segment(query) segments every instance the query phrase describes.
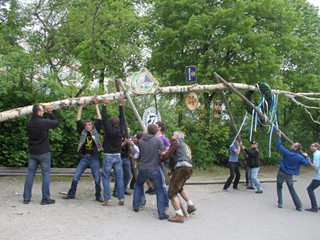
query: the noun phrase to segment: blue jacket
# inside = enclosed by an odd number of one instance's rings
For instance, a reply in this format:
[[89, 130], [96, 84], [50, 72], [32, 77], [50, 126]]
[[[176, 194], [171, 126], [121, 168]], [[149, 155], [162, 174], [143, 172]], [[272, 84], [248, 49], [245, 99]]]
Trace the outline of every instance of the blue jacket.
[[307, 166], [309, 165], [309, 157], [307, 156], [300, 155], [298, 151], [288, 150], [283, 147], [281, 143], [281, 138], [279, 137], [277, 142], [277, 146], [281, 153], [282, 153], [283, 157], [282, 161], [280, 163], [279, 168], [284, 172], [291, 175], [299, 175], [300, 168], [300, 164]]

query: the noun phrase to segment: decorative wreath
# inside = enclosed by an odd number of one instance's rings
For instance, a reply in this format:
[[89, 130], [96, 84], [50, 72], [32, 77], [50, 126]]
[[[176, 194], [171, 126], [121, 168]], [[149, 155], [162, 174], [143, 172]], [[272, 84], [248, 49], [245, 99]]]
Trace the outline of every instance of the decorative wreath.
[[[272, 91], [268, 84], [264, 82], [260, 82], [256, 84], [256, 85], [264, 98], [264, 102], [261, 104], [261, 108], [262, 112], [266, 112], [265, 111], [269, 112], [273, 103], [273, 98]], [[252, 90], [249, 90], [244, 94], [246, 98], [256, 106], [259, 104], [252, 102], [252, 95], [256, 92]], [[243, 102], [246, 110], [249, 114], [252, 114], [253, 110], [254, 109], [245, 102]]]

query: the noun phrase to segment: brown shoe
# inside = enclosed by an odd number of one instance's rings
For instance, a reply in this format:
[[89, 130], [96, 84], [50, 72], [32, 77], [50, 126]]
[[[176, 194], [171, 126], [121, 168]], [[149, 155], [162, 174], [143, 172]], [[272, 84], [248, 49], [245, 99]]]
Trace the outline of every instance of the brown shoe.
[[176, 214], [175, 216], [168, 219], [168, 221], [173, 222], [179, 223], [183, 223], [185, 218], [183, 215], [180, 215]]
[[102, 201], [101, 205], [104, 206], [106, 206], [110, 204], [111, 202], [111, 200], [106, 200]]
[[119, 199], [118, 205], [122, 206], [123, 204], [124, 206], [124, 200], [122, 198], [120, 201]]
[[188, 214], [190, 214], [196, 211], [197, 210], [195, 206], [193, 205], [189, 205], [191, 206], [188, 206], [187, 210]]

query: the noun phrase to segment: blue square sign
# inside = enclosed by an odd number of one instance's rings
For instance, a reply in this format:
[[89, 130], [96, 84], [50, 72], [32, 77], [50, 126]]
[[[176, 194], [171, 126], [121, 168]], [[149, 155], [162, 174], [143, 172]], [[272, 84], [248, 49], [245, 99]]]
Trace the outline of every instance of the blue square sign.
[[196, 66], [187, 66], [186, 69], [186, 82], [188, 83], [192, 83], [197, 81], [196, 76]]

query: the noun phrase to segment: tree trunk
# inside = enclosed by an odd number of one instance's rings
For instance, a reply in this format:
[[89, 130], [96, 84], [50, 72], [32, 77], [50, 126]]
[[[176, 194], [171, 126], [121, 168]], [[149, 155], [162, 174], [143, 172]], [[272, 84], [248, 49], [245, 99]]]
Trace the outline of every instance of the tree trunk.
[[[80, 105], [92, 103], [96, 100], [102, 101], [104, 97], [108, 97], [111, 100], [116, 100], [121, 95], [125, 94], [122, 92], [118, 92], [97, 96], [91, 96], [74, 98], [62, 100], [46, 103], [41, 103], [44, 105], [52, 105], [53, 109], [55, 110], [63, 108], [79, 106]], [[161, 87], [153, 89], [149, 94], [156, 94], [179, 93], [184, 93], [192, 91], [196, 92], [203, 91], [213, 91], [217, 90], [226, 89], [226, 85], [222, 84], [204, 85], [197, 85], [199, 84], [184, 86], [179, 86]], [[8, 111], [0, 112], [0, 122], [28, 115], [32, 113], [32, 104], [31, 106], [27, 106], [13, 109]], [[315, 101], [320, 101], [320, 98], [311, 98], [307, 96], [315, 96], [320, 95], [320, 93], [293, 93], [285, 91], [277, 90], [273, 90], [273, 93], [285, 95], [287, 97], [292, 100], [295, 97], [300, 97], [308, 100]], [[233, 83], [232, 82], [232, 86], [237, 89], [249, 90], [258, 91], [257, 87], [245, 84]], [[130, 91], [127, 92], [131, 97], [136, 96], [141, 96]]]

